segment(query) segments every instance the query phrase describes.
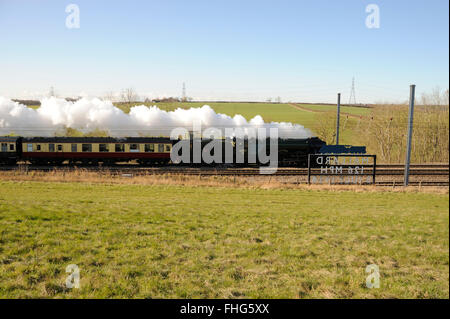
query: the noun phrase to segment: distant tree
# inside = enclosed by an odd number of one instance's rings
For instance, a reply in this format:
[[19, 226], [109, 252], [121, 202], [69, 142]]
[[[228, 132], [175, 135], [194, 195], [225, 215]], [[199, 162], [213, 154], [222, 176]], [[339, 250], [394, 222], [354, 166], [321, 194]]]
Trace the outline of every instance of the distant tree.
[[132, 88], [127, 88], [123, 90], [122, 89], [121, 97], [123, 102], [127, 103], [131, 103], [136, 101], [138, 100], [138, 96], [134, 89]]
[[449, 104], [449, 90], [442, 91], [439, 86], [435, 86], [431, 91], [431, 93], [426, 93], [422, 94], [421, 101], [423, 105], [430, 106], [448, 106]]
[[336, 130], [335, 132], [337, 118], [336, 113], [331, 111], [327, 111], [329, 112], [325, 112], [318, 117], [314, 125], [313, 129], [317, 136], [329, 144], [334, 144], [336, 136]]
[[108, 91], [108, 93], [107, 91], [103, 97], [103, 100], [106, 101], [114, 101], [115, 97], [114, 92], [112, 91]]

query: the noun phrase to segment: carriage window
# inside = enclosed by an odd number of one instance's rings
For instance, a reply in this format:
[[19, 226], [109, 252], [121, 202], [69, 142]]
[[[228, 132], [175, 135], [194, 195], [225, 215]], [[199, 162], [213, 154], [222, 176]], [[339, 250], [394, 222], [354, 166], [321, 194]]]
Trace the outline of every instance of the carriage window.
[[10, 144], [10, 151], [14, 151], [14, 144]]
[[108, 144], [99, 144], [99, 151], [102, 152], [107, 152], [109, 151]]
[[77, 152], [77, 144], [71, 144], [71, 151], [73, 152]]
[[7, 144], [5, 143], [1, 143], [1, 150], [2, 152], [6, 152], [7, 150]]
[[37, 151], [41, 151], [41, 145], [37, 144], [39, 145], [36, 145], [36, 149]]
[[92, 144], [82, 144], [82, 152], [92, 152]]
[[137, 144], [130, 144], [130, 152], [139, 152], [139, 145]]
[[154, 152], [154, 144], [145, 144], [145, 152]]
[[62, 151], [62, 145], [57, 145], [57, 149], [58, 151]]
[[162, 144], [158, 144], [158, 152], [163, 152], [164, 150], [164, 145]]
[[165, 150], [166, 152], [170, 152], [170, 145], [166, 144], [165, 146]]
[[[54, 152], [55, 150], [55, 144], [49, 144], [49, 152]], [[31, 145], [30, 143], [29, 145]]]
[[115, 152], [124, 152], [124, 144], [115, 144]]

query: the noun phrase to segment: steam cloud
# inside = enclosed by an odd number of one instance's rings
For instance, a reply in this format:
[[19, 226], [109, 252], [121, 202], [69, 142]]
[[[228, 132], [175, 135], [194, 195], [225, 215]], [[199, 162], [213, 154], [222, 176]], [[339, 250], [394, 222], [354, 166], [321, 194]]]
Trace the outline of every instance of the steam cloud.
[[208, 104], [198, 108], [183, 109], [179, 108], [174, 111], [164, 111], [155, 106], [149, 107], [142, 105], [132, 107], [128, 115], [110, 102], [97, 99], [81, 99], [75, 102], [71, 102], [53, 97], [41, 100], [41, 107], [35, 110], [6, 98], [0, 96], [0, 135], [7, 135], [12, 133], [22, 136], [54, 136], [56, 132], [60, 132], [66, 128], [72, 128], [86, 133], [95, 130], [107, 130], [111, 136], [121, 137], [128, 136], [169, 136], [172, 129], [178, 127], [184, 127], [191, 131], [194, 120], [201, 120], [202, 129], [209, 127], [224, 128], [278, 128], [280, 138], [304, 138], [311, 137], [312, 133], [301, 125], [282, 122], [265, 123], [262, 117], [258, 115], [248, 121], [241, 115], [230, 116], [216, 113]]

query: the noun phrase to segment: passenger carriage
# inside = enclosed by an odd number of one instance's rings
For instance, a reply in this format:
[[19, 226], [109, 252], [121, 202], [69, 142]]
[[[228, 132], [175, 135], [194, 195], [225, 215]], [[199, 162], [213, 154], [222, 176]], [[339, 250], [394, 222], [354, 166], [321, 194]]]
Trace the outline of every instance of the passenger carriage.
[[12, 165], [16, 164], [16, 163], [20, 157], [20, 153], [17, 147], [20, 137], [10, 137], [0, 136], [0, 163], [3, 164], [7, 164]]
[[170, 155], [172, 147], [172, 141], [168, 138], [157, 138], [135, 137], [123, 138], [101, 137], [24, 137], [21, 142], [22, 152], [22, 159], [33, 164], [60, 164], [67, 160], [71, 164], [81, 163], [95, 165], [101, 162], [106, 165], [112, 164], [118, 162], [126, 162], [136, 160], [141, 164], [156, 165], [167, 164], [170, 160]]

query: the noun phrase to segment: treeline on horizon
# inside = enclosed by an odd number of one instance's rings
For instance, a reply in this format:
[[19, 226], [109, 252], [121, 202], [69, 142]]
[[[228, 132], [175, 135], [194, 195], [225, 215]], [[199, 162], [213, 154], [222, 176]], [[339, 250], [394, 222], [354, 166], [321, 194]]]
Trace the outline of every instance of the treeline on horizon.
[[[148, 103], [168, 103], [175, 102], [198, 103], [238, 103], [261, 104], [290, 104], [288, 103], [311, 105], [336, 105], [336, 103], [315, 102], [299, 102], [295, 101], [291, 102], [280, 102], [254, 101], [236, 101], [216, 100], [212, 101], [208, 100], [195, 100], [183, 101], [182, 99], [174, 98], [165, 98], [161, 99], [156, 99], [140, 101], [120, 102], [112, 102], [116, 106], [127, 105], [129, 106], [140, 105]], [[351, 104], [341, 103], [341, 106], [352, 107], [372, 108], [378, 105], [385, 105], [394, 106], [403, 105], [405, 104], [391, 103], [385, 103], [363, 104], [362, 103], [356, 104]], [[28, 106], [41, 106], [41, 100], [18, 99], [12, 99], [12, 101]], [[62, 98], [67, 101], [74, 102], [78, 101], [81, 98]], [[422, 104], [415, 104], [418, 106], [424, 105]]]

